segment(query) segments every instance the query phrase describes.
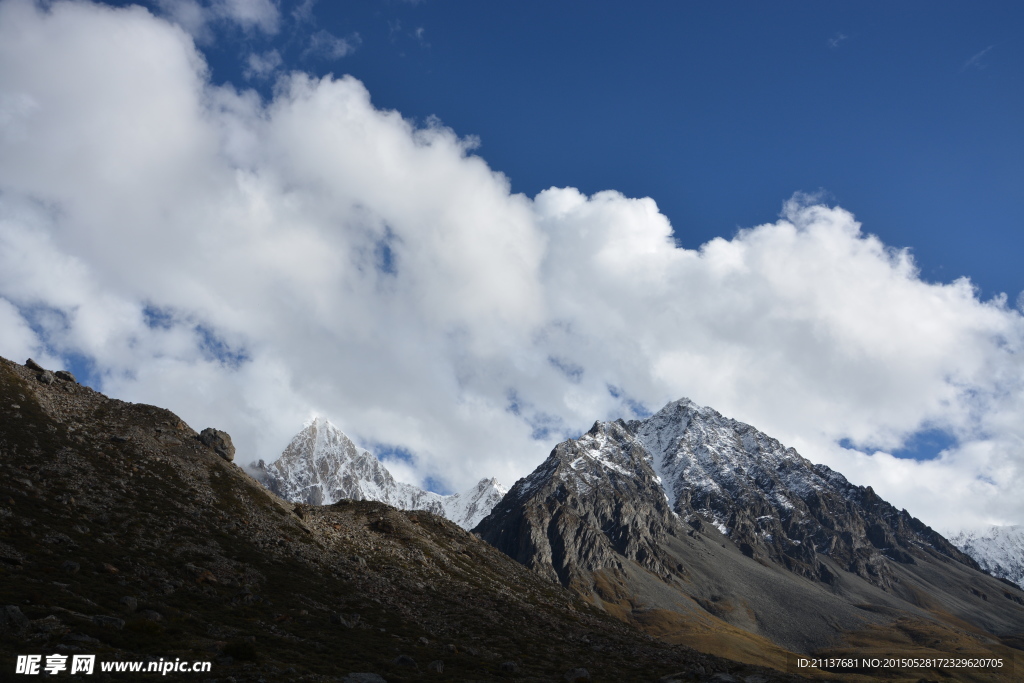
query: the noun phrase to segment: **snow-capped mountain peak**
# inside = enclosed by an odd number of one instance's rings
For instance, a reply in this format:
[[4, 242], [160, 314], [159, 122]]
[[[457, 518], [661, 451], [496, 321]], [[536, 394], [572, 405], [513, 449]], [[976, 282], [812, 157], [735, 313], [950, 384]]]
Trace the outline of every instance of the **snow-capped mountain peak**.
[[325, 418], [316, 417], [305, 424], [276, 461], [268, 464], [261, 460], [256, 464], [257, 477], [271, 490], [286, 500], [316, 505], [328, 505], [343, 499], [380, 501], [404, 510], [425, 510], [444, 516], [467, 529], [476, 525], [504, 495], [505, 489], [493, 479], [485, 479], [466, 491], [444, 496], [396, 480], [382, 463], [370, 452], [357, 446], [348, 436]]
[[[627, 424], [646, 450], [676, 513], [689, 519], [694, 513], [713, 524], [752, 557], [783, 563], [798, 573], [830, 582], [832, 573], [819, 559], [824, 555], [881, 586], [889, 586], [894, 579], [882, 559], [911, 563], [910, 548], [927, 546], [968, 565], [972, 561], [924, 524], [880, 499], [870, 487], [853, 486], [844, 476], [822, 465], [814, 465], [791, 448], [747, 424], [725, 417], [713, 409], [682, 399], [669, 404], [651, 417]], [[837, 529], [849, 529], [849, 534], [837, 533]]]
[[474, 486], [466, 491], [442, 497], [443, 514], [448, 519], [467, 529], [471, 529], [493, 509], [501, 500], [508, 491], [493, 478], [483, 479]]
[[[806, 652], [834, 644], [869, 624], [872, 631], [904, 609], [914, 611], [917, 620], [931, 609], [973, 624], [999, 624], [1009, 633], [1019, 631], [1024, 600], [1014, 590], [979, 571], [975, 562], [922, 522], [880, 498], [870, 487], [855, 486], [830, 468], [814, 464], [755, 428], [683, 399], [644, 420], [600, 422], [579, 438], [559, 443], [533, 473], [520, 480], [473, 532], [516, 560], [625, 619], [658, 612], [659, 633], [675, 610], [684, 620], [713, 617], [768, 638], [793, 651]], [[920, 605], [925, 593], [936, 607]], [[905, 633], [896, 628], [896, 642], [904, 642]]]
[[1016, 525], [993, 526], [983, 530], [961, 531], [949, 534], [947, 537], [951, 543], [970, 556], [978, 563], [980, 567], [994, 576], [1006, 579], [1020, 586], [1024, 586], [1024, 526]]

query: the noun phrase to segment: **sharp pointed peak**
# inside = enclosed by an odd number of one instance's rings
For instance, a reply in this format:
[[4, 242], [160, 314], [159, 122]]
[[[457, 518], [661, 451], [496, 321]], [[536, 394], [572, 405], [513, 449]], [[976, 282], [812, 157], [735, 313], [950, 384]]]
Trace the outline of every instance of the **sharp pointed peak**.
[[315, 414], [303, 423], [303, 429], [306, 430], [313, 428], [318, 429], [324, 429], [340, 431], [340, 429], [323, 415]]
[[701, 405], [686, 397], [683, 397], [669, 403], [655, 414], [663, 416], [684, 413], [715, 417], [713, 416], [723, 417], [718, 411], [708, 406]]
[[698, 411], [707, 408], [702, 406], [687, 397], [682, 397], [669, 403], [666, 408], [684, 409]]

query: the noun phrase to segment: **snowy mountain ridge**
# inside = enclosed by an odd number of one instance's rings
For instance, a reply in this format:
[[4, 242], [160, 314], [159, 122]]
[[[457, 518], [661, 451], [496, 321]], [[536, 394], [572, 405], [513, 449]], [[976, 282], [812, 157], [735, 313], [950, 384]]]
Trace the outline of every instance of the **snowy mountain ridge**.
[[[878, 519], [846, 519], [862, 531], [873, 547], [890, 559], [905, 559], [904, 551], [912, 545], [923, 544], [955, 557], [959, 550], [992, 575], [1020, 584], [1024, 579], [1024, 527], [995, 527], [983, 532], [962, 532], [944, 537], [877, 497], [871, 489], [854, 486], [842, 475], [825, 466], [813, 464], [798, 453], [747, 424], [725, 417], [711, 408], [699, 406], [685, 398], [670, 404], [648, 419], [629, 423], [647, 450], [676, 512], [692, 509], [736, 541], [775, 547], [770, 555], [794, 557], [797, 546], [812, 540], [812, 549], [825, 555], [836, 553], [835, 541], [819, 532], [808, 538], [804, 530], [817, 521], [831, 527], [839, 509], [832, 501], [854, 505], [880, 515]], [[739, 507], [756, 511], [755, 515], [736, 514]], [[859, 565], [857, 552], [850, 559]], [[789, 543], [778, 544], [780, 536]]]
[[630, 421], [627, 426], [645, 448], [675, 513], [688, 520], [702, 519], [711, 522], [749, 556], [782, 564], [796, 573], [830, 583], [834, 572], [821, 558], [828, 557], [845, 570], [866, 577], [878, 586], [890, 587], [895, 578], [890, 563], [910, 563], [912, 548], [929, 548], [970, 566], [975, 563], [927, 525], [881, 499], [871, 488], [853, 485], [842, 475], [825, 466], [813, 464], [791, 448], [752, 427], [684, 398], [671, 403], [647, 419]]
[[[753, 427], [682, 398], [643, 420], [598, 421], [582, 436], [559, 443], [531, 474], [517, 481], [500, 503], [473, 529], [474, 533], [518, 562], [614, 614], [661, 634], [668, 624], [703, 623], [725, 641], [731, 638], [720, 622], [757, 635], [794, 652], [818, 652], [867, 627], [875, 637], [905, 643], [900, 619], [933, 619], [938, 629], [969, 623], [993, 634], [1017, 634], [1024, 623], [1024, 594], [982, 571], [975, 561], [921, 521], [883, 500], [869, 487], [856, 486], [834, 470], [813, 463]], [[921, 595], [935, 602], [922, 606]]]
[[950, 533], [947, 537], [951, 543], [970, 556], [986, 571], [994, 576], [1008, 580], [1020, 586], [1024, 586], [1024, 526], [1016, 525], [993, 526], [983, 530], [960, 531]]
[[507, 492], [495, 479], [484, 479], [468, 490], [446, 496], [427, 491], [413, 485], [396, 481], [384, 465], [370, 452], [357, 446], [350, 438], [326, 419], [318, 417], [305, 425], [289, 444], [278, 459], [268, 464], [261, 460], [255, 465], [257, 478], [272, 491], [286, 500], [316, 505], [328, 505], [343, 499], [379, 501], [404, 510], [426, 510], [443, 516], [467, 529], [473, 528]]
[[823, 466], [815, 466], [796, 452], [751, 426], [723, 416], [712, 408], [700, 406], [684, 398], [669, 404], [650, 418], [629, 423], [650, 454], [653, 468], [660, 478], [675, 509], [691, 507], [712, 521], [724, 533], [728, 533], [728, 524], [735, 494], [753, 479], [765, 493], [765, 501], [778, 511], [792, 510], [795, 503], [791, 497], [805, 498], [815, 491], [822, 491], [834, 485], [849, 486], [845, 477]]

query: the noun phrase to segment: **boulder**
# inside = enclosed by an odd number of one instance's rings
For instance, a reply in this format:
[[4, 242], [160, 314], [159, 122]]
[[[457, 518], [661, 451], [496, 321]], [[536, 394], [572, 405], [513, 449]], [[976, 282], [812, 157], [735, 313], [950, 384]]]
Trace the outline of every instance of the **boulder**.
[[213, 449], [216, 453], [229, 462], [233, 460], [235, 453], [235, 448], [232, 443], [230, 435], [223, 431], [212, 428], [205, 428], [199, 435], [199, 440], [205, 445]]

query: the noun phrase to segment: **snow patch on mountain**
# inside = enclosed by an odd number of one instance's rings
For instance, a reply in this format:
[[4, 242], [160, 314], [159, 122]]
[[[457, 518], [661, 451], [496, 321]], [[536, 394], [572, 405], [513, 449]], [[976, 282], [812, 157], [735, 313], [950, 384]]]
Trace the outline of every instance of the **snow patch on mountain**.
[[[869, 487], [854, 486], [842, 475], [823, 465], [816, 465], [761, 431], [684, 398], [671, 403], [647, 419], [630, 421], [626, 426], [640, 443], [676, 514], [692, 523], [704, 519], [730, 538], [744, 554], [762, 561], [776, 562], [803, 576], [828, 583], [836, 581], [835, 564], [887, 590], [895, 590], [899, 581], [891, 563], [913, 564], [912, 551], [929, 548], [976, 569], [976, 562], [906, 511], [886, 503]], [[832, 566], [822, 562], [825, 555], [832, 560]]]
[[494, 478], [480, 480], [472, 489], [446, 496], [441, 496], [441, 502], [444, 516], [467, 530], [473, 529], [502, 499], [508, 491]]
[[792, 449], [746, 424], [723, 416], [711, 408], [700, 406], [685, 398], [671, 403], [647, 419], [630, 423], [652, 458], [652, 466], [660, 478], [676, 511], [691, 506], [721, 528], [726, 527], [733, 499], [745, 492], [757, 489], [780, 513], [794, 507], [787, 493], [806, 499], [815, 492], [835, 487], [845, 488], [849, 484], [839, 473], [821, 471]]
[[484, 479], [466, 491], [444, 496], [396, 480], [382, 463], [367, 450], [357, 447], [351, 439], [326, 419], [318, 417], [305, 425], [276, 461], [268, 464], [261, 460], [255, 466], [257, 478], [271, 490], [286, 500], [316, 505], [328, 505], [343, 499], [379, 501], [404, 510], [426, 510], [443, 516], [467, 529], [473, 528], [501, 499], [507, 491], [494, 479]]
[[1016, 525], [994, 526], [980, 530], [963, 530], [945, 534], [951, 543], [976, 561], [982, 569], [997, 577], [1006, 579], [1020, 586], [1024, 586], [1024, 526]]

